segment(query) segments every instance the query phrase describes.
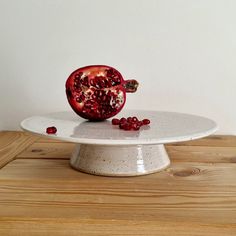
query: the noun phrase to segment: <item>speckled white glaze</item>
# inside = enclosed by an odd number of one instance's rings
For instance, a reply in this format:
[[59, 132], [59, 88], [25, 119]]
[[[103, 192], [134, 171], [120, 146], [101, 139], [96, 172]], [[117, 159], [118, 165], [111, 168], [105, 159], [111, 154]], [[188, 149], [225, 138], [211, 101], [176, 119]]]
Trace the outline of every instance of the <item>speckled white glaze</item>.
[[72, 167], [78, 170], [92, 174], [98, 175], [111, 176], [130, 176], [143, 175], [153, 173], [161, 170], [166, 168], [170, 163], [168, 156], [164, 147], [164, 145], [140, 145], [126, 146], [128, 145], [114, 146], [92, 145], [81, 144], [77, 146], [73, 154], [70, 162]]
[[[112, 126], [110, 119], [102, 122], [89, 122], [79, 117], [74, 112], [63, 112], [53, 113], [42, 116], [33, 116], [22, 121], [21, 126], [24, 130], [43, 136], [50, 138], [79, 143], [73, 154], [71, 160], [72, 167], [81, 171], [98, 175], [113, 176], [132, 176], [152, 173], [166, 168], [170, 163], [168, 156], [162, 144], [183, 141], [191, 140], [204, 137], [214, 133], [217, 129], [216, 123], [210, 119], [198, 116], [180, 113], [159, 111], [139, 111], [132, 110], [128, 111], [123, 111], [118, 117], [136, 116], [140, 119], [149, 118], [151, 122], [150, 126], [143, 127], [138, 131], [127, 131], [121, 130], [116, 126]], [[58, 131], [56, 135], [47, 135], [45, 131], [48, 126], [56, 126]]]

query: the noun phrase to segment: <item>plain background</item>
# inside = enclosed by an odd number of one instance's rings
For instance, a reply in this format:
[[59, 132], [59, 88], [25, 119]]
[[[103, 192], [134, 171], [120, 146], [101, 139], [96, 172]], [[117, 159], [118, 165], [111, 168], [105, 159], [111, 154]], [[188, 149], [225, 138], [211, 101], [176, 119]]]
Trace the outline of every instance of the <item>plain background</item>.
[[70, 109], [65, 97], [64, 86], [65, 81], [70, 73], [77, 68], [89, 64], [107, 64], [115, 67], [127, 78], [136, 78], [140, 83], [139, 91], [135, 94], [129, 95], [126, 108], [130, 108], [177, 111], [205, 116], [214, 119], [220, 125], [220, 133], [236, 134], [236, 111], [235, 107], [236, 95], [236, 0], [230, 0], [96, 0], [0, 0], [0, 91], [1, 95], [0, 110], [0, 129], [7, 130], [20, 129], [19, 124], [21, 120], [29, 116]]

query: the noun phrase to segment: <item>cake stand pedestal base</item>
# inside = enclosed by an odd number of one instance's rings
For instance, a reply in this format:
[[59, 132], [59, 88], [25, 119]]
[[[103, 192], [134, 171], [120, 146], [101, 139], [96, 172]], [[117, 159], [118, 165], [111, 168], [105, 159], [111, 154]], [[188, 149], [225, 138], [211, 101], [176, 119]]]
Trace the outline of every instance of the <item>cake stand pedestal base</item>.
[[70, 161], [71, 166], [75, 169], [84, 172], [91, 174], [97, 175], [108, 176], [134, 176], [150, 174], [156, 172], [160, 171], [166, 168], [170, 165], [170, 160], [166, 151], [164, 145], [160, 144], [156, 145], [101, 145], [81, 144], [77, 144]]

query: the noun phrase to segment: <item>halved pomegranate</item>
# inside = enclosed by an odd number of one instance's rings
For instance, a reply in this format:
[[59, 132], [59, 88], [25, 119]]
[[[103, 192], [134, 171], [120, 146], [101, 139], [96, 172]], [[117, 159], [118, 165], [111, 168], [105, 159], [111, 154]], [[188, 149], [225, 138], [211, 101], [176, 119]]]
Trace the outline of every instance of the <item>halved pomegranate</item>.
[[66, 92], [68, 101], [74, 111], [80, 116], [86, 119], [94, 121], [103, 120], [112, 117], [121, 111], [126, 101], [126, 92], [132, 93], [136, 91], [139, 83], [135, 80], [124, 80], [120, 72], [113, 68], [109, 66], [103, 65], [91, 65], [75, 70], [69, 77], [66, 82]]

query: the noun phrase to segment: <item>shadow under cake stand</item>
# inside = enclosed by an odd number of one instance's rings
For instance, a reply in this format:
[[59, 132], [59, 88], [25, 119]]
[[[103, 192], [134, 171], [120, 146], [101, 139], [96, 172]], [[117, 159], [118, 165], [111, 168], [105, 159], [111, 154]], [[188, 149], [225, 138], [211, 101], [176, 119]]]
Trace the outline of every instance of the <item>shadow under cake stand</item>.
[[[166, 168], [170, 165], [170, 160], [163, 144], [185, 141], [201, 138], [209, 135], [213, 133], [217, 130], [217, 126], [215, 122], [207, 118], [189, 114], [160, 111], [144, 111], [130, 110], [119, 113], [119, 117], [137, 116], [140, 119], [148, 118], [152, 123], [148, 126], [144, 126], [138, 131], [128, 131], [120, 130], [118, 126], [113, 126], [110, 120], [99, 122], [89, 122], [79, 117], [73, 112], [60, 112], [39, 116], [33, 116], [26, 119], [21, 122], [22, 129], [38, 135], [45, 136], [49, 138], [78, 143], [70, 159], [70, 164], [74, 169], [91, 174], [107, 176], [133, 176], [149, 174], [160, 171]], [[57, 126], [57, 133], [53, 135], [47, 135], [46, 128], [50, 126]]]

